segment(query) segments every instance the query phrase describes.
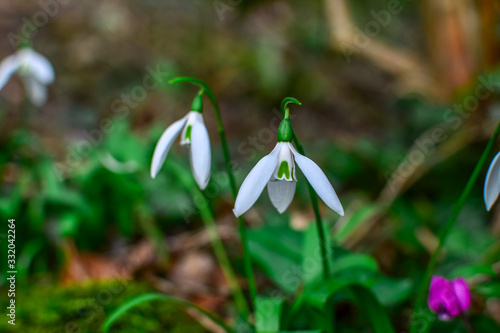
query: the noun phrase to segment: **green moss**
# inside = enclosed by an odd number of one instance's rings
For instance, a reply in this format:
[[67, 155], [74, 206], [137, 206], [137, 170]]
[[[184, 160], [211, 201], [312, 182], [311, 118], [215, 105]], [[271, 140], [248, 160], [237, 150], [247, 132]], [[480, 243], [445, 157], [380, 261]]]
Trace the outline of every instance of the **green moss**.
[[[16, 294], [16, 326], [9, 325], [4, 311], [3, 320], [0, 321], [0, 332], [61, 333], [92, 333], [101, 332], [101, 326], [110, 313], [130, 298], [149, 292], [153, 292], [152, 288], [144, 284], [125, 281], [111, 281], [99, 283], [90, 283], [83, 285], [67, 287], [46, 287], [34, 286], [26, 288], [24, 292]], [[181, 309], [166, 303], [157, 301], [143, 304], [128, 312], [113, 325], [111, 332], [139, 333], [154, 332], [185, 333], [203, 333], [208, 332]], [[2, 297], [1, 308], [5, 309], [8, 301], [6, 297]], [[2, 294], [7, 291], [1, 290]]]

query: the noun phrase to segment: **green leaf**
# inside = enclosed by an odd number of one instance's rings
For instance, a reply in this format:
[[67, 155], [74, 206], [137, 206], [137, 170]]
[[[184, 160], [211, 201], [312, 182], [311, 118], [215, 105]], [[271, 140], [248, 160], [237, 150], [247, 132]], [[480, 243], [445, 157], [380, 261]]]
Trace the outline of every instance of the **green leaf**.
[[[310, 224], [305, 234], [302, 255], [302, 263], [303, 279], [306, 284], [311, 282], [316, 281], [322, 276], [322, 261], [320, 249], [320, 242], [318, 236], [318, 232], [316, 224]], [[327, 255], [331, 263], [331, 246], [328, 238], [326, 239]]]
[[394, 329], [385, 310], [370, 290], [360, 285], [354, 285], [349, 287], [351, 291], [355, 296], [358, 305], [365, 316], [371, 324], [372, 328], [375, 333], [395, 333]]
[[341, 257], [335, 261], [332, 271], [334, 274], [355, 269], [363, 269], [367, 271], [375, 273], [378, 272], [378, 267], [377, 262], [373, 258], [369, 256], [364, 254], [351, 253]]
[[151, 293], [138, 296], [129, 300], [123, 304], [112, 313], [111, 313], [102, 326], [103, 332], [107, 333], [115, 321], [131, 309], [143, 303], [152, 301], [156, 301], [161, 300], [172, 304], [176, 304], [183, 308], [191, 308], [195, 309], [205, 316], [211, 320], [226, 332], [234, 333], [234, 331], [226, 325], [222, 319], [208, 311], [194, 304], [187, 301], [175, 298], [160, 294]]
[[270, 278], [285, 291], [290, 293], [295, 291], [302, 281], [301, 263], [302, 257], [300, 251], [303, 238], [302, 233], [295, 231], [285, 225], [283, 226], [268, 226], [258, 229], [248, 230], [249, 249], [253, 260], [259, 265], [266, 275]]
[[282, 298], [271, 298], [257, 297], [255, 302], [256, 310], [256, 333], [279, 333], [282, 309], [284, 301]]
[[304, 331], [306, 330], [302, 330], [300, 331], [281, 331], [278, 333], [320, 333], [323, 331], [319, 330], [310, 330]]
[[488, 283], [477, 286], [474, 290], [481, 294], [482, 294], [487, 297], [491, 297], [500, 298], [500, 282], [490, 282], [492, 283]]
[[336, 293], [352, 284], [350, 281], [341, 279], [330, 279], [310, 286], [310, 287], [305, 289], [303, 295], [306, 301], [310, 304], [320, 309], [324, 307], [331, 297], [333, 297]]
[[[371, 277], [373, 274], [378, 272], [377, 262], [371, 257], [365, 254], [349, 253], [341, 255], [337, 252], [335, 261], [332, 261], [332, 254], [330, 240], [327, 238], [327, 254], [329, 259], [332, 264], [330, 265], [332, 274], [341, 274], [345, 272], [349, 277], [353, 277], [360, 282], [367, 279], [367, 276]], [[316, 225], [311, 224], [305, 234], [302, 257], [302, 263], [303, 279], [306, 284], [319, 280], [322, 274], [322, 270], [319, 240]]]
[[385, 306], [393, 306], [401, 303], [409, 299], [413, 292], [414, 282], [408, 278], [404, 279], [400, 279], [392, 278], [384, 276], [380, 276], [380, 277], [374, 284], [371, 289], [377, 297], [381, 304]]
[[18, 258], [18, 268], [17, 268], [19, 276], [27, 276], [29, 272], [32, 263], [37, 253], [43, 249], [45, 242], [40, 238], [36, 238], [28, 241], [22, 249]]
[[350, 293], [353, 297], [355, 303], [356, 303], [366, 319], [370, 322], [373, 332], [378, 333], [395, 333], [394, 329], [391, 324], [388, 316], [384, 308], [370, 290], [366, 286], [346, 280], [335, 279], [335, 280], [330, 279], [322, 282], [303, 292], [307, 298], [308, 303], [322, 310], [329, 307], [329, 305], [333, 306], [334, 298], [335, 294], [341, 291]]
[[470, 279], [476, 275], [488, 275], [492, 277], [497, 276], [491, 264], [473, 264], [471, 265], [467, 265], [459, 266], [450, 273], [449, 276], [451, 278], [462, 277], [466, 279]]
[[382, 211], [382, 207], [378, 204], [369, 204], [357, 210], [351, 215], [345, 217], [338, 222], [339, 226], [335, 233], [334, 238], [335, 242], [341, 243], [352, 234], [361, 226], [371, 218]]
[[75, 236], [78, 230], [79, 221], [77, 215], [71, 212], [70, 212], [63, 214], [59, 217], [57, 227], [57, 229], [59, 236], [64, 237], [68, 237]]

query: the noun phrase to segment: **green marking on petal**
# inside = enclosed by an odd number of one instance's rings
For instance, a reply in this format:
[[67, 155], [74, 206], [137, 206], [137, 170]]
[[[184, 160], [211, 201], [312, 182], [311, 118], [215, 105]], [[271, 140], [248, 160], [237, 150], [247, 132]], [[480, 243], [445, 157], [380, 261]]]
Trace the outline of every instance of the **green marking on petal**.
[[284, 174], [286, 178], [286, 179], [290, 179], [290, 172], [289, 168], [288, 163], [287, 161], [282, 161], [282, 162], [280, 165], [278, 172], [278, 178], [281, 178]]
[[186, 129], [185, 140], [188, 140], [186, 141], [191, 142], [191, 135], [192, 125], [188, 125]]

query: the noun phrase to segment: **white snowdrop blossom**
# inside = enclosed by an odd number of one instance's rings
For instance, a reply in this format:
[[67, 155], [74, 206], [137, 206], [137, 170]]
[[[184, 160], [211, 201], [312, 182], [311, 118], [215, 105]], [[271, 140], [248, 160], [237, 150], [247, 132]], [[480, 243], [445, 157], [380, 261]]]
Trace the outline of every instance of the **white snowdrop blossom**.
[[151, 177], [155, 178], [164, 162], [173, 143], [176, 138], [181, 134], [180, 143], [190, 148], [190, 159], [192, 171], [195, 179], [197, 183], [202, 190], [206, 188], [210, 179], [211, 163], [211, 152], [209, 136], [203, 118], [202, 113], [198, 111], [190, 111], [186, 116], [170, 125], [164, 132], [157, 143], [153, 156], [151, 167]]
[[296, 178], [296, 165], [300, 168], [307, 180], [325, 204], [340, 215], [344, 216], [344, 211], [335, 191], [324, 173], [317, 164], [310, 159], [298, 153], [290, 142], [284, 142], [280, 141], [270, 153], [258, 162], [245, 179], [238, 193], [233, 211], [237, 217], [243, 214], [252, 207], [261, 194], [266, 184], [270, 199], [275, 208], [281, 213], [285, 211], [292, 201], [295, 191], [297, 179]]
[[43, 56], [30, 48], [22, 48], [14, 54], [7, 57], [0, 63], [0, 91], [12, 75], [16, 72], [20, 75], [25, 86], [27, 96], [34, 105], [38, 107], [44, 105], [47, 99], [47, 85], [51, 84], [54, 80], [54, 69], [48, 60]]
[[498, 198], [500, 191], [500, 151], [494, 158], [489, 167], [486, 177], [484, 187], [484, 199], [487, 210], [489, 211]]

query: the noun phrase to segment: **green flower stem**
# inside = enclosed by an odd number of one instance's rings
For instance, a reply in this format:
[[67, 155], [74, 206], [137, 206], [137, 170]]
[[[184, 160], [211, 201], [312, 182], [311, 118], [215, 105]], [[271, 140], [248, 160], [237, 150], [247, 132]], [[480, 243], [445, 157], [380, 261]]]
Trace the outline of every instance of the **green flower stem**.
[[[431, 278], [441, 251], [454, 225], [456, 220], [468, 197], [472, 189], [472, 188], [480, 173], [492, 148], [495, 141], [500, 133], [500, 122], [495, 131], [491, 137], [474, 170], [468, 182], [454, 208], [451, 215], [448, 220], [440, 235], [440, 240], [438, 245], [431, 257], [428, 265], [424, 274], [424, 279], [421, 284], [413, 312], [418, 313], [424, 306]], [[411, 333], [419, 333], [417, 324], [420, 322], [418, 320], [414, 320], [411, 324]]]
[[[227, 174], [229, 178], [231, 190], [233, 195], [233, 199], [236, 200], [237, 193], [237, 189], [233, 171], [223, 123], [218, 102], [211, 88], [204, 82], [198, 79], [187, 77], [177, 77], [168, 82], [172, 84], [178, 82], [189, 82], [198, 85], [203, 89], [203, 93], [208, 97], [213, 107], [215, 114], [223, 152]], [[249, 286], [251, 298], [251, 305], [254, 304], [257, 294], [257, 290], [254, 275], [253, 273], [247, 235], [243, 219], [242, 217], [238, 217], [238, 229], [243, 246], [244, 264]]]
[[234, 297], [238, 311], [247, 318], [249, 314], [249, 310], [244, 296], [238, 283], [234, 272], [231, 266], [230, 262], [219, 235], [217, 229], [208, 201], [204, 194], [195, 183], [190, 175], [180, 166], [174, 163], [168, 163], [167, 165], [171, 172], [177, 175], [177, 176], [188, 190], [189, 190], [198, 209], [205, 226], [214, 250], [215, 254]]
[[[312, 206], [315, 215], [316, 223], [320, 245], [324, 280], [328, 279], [330, 275], [329, 262], [328, 263], [327, 247], [326, 236], [324, 231], [323, 224], [319, 210], [318, 199], [317, 195], [311, 185], [308, 182], [308, 188]], [[299, 153], [305, 156], [304, 150], [293, 130], [292, 131], [292, 135], [293, 141]]]
[[[318, 237], [320, 242], [321, 255], [322, 259], [323, 277], [325, 280], [329, 278], [330, 274], [329, 264], [327, 250], [327, 245], [325, 232], [323, 224], [319, 210], [318, 198], [312, 186], [308, 182], [308, 188], [310, 196], [311, 202], [315, 216], [318, 233]], [[281, 106], [281, 112], [284, 119], [289, 119], [289, 111], [288, 104], [293, 103], [300, 105], [302, 104], [296, 99], [291, 97], [287, 97], [282, 101]], [[306, 155], [302, 145], [300, 143], [292, 127], [291, 129], [292, 135], [292, 139], [296, 147], [297, 151], [301, 154], [305, 156]]]

